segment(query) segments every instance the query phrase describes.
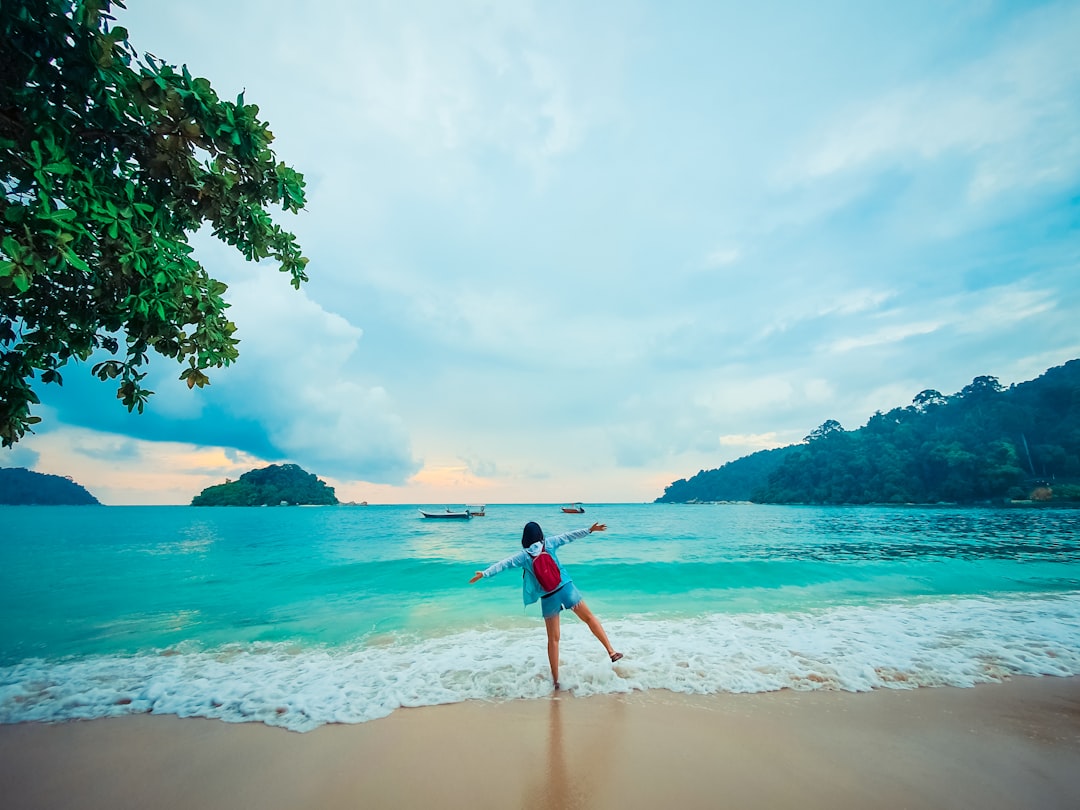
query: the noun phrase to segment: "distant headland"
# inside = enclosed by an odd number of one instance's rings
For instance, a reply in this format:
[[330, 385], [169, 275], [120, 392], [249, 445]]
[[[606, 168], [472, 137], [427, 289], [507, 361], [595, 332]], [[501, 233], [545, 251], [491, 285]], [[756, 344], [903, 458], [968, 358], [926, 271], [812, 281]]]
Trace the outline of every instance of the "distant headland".
[[271, 466], [246, 472], [236, 481], [228, 480], [224, 483], [206, 488], [192, 499], [191, 506], [267, 506], [290, 505], [338, 505], [334, 489], [318, 478], [295, 464], [269, 465]]
[[679, 503], [742, 501], [782, 504], [866, 504], [1005, 503], [1017, 505], [1080, 505], [1080, 358], [1042, 373], [1037, 379], [1003, 387], [994, 376], [981, 376], [950, 397], [928, 388], [915, 396], [911, 405], [873, 414], [865, 426], [848, 432], [836, 420], [828, 420], [798, 444], [758, 452], [671, 483], [656, 502]]
[[0, 468], [0, 505], [101, 505], [97, 498], [69, 477], [34, 472], [23, 468]]

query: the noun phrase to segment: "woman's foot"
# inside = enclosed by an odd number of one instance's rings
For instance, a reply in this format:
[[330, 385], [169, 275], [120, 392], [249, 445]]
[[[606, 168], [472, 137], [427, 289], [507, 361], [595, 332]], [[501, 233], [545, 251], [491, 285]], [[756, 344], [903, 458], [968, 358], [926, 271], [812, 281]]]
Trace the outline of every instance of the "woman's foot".
[[623, 654], [619, 652], [615, 652], [610, 654], [610, 658], [612, 663], [616, 662], [623, 658]]

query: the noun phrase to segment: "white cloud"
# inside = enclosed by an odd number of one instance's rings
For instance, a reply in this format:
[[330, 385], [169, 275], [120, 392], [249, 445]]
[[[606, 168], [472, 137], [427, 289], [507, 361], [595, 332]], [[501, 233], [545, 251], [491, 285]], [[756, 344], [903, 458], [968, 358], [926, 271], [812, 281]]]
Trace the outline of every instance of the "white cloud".
[[732, 434], [722, 435], [718, 438], [718, 442], [721, 446], [736, 447], [742, 449], [748, 448], [767, 449], [772, 449], [783, 446], [788, 443], [779, 439], [776, 433], [769, 432], [757, 434]]
[[1070, 101], [1080, 96], [1080, 10], [1074, 3], [1037, 9], [1017, 23], [1001, 40], [1002, 44], [982, 58], [939, 77], [897, 88], [862, 106], [853, 109], [832, 127], [804, 160], [795, 176], [812, 181], [890, 162], [913, 170], [917, 162], [935, 161], [950, 153], [972, 159], [975, 168], [967, 190], [975, 201], [1001, 196], [1013, 189], [1047, 185], [1061, 187], [1080, 176], [1080, 107]]
[[742, 257], [742, 253], [737, 247], [718, 247], [706, 256], [704, 263], [707, 268], [719, 268], [734, 264]]
[[750, 370], [739, 371], [731, 369], [723, 369], [714, 375], [712, 380], [697, 387], [694, 404], [704, 410], [718, 421], [738, 422], [739, 415], [757, 411], [790, 401], [796, 389], [794, 381], [786, 375], [756, 375]]
[[12, 447], [4, 448], [0, 448], [0, 467], [4, 467], [33, 469], [40, 458], [40, 453], [27, 446], [27, 441], [23, 442]]
[[804, 400], [808, 403], [826, 403], [832, 401], [835, 397], [835, 392], [834, 387], [827, 379], [819, 378], [809, 378], [802, 385], [802, 392]]
[[1051, 290], [1034, 290], [1015, 285], [1009, 286], [985, 290], [971, 296], [959, 306], [955, 306], [957, 330], [963, 333], [998, 331], [1010, 325], [1047, 313], [1057, 306]]
[[[922, 337], [948, 330], [957, 334], [999, 333], [1011, 326], [1052, 311], [1056, 307], [1053, 291], [1028, 289], [1024, 283], [972, 291], [945, 297], [913, 306], [900, 307], [880, 313], [865, 324], [871, 326], [884, 320], [896, 322], [830, 340], [821, 347], [826, 353], [839, 354], [897, 344], [914, 337]], [[921, 317], [911, 314], [916, 311]]]
[[869, 333], [841, 338], [833, 341], [824, 347], [824, 351], [831, 353], [844, 353], [866, 348], [898, 343], [914, 336], [920, 336], [930, 334], [941, 328], [941, 323], [937, 321], [917, 321], [913, 322], [886, 326]]
[[411, 457], [408, 433], [386, 390], [380, 385], [361, 382], [348, 367], [363, 331], [311, 301], [304, 290], [296, 291], [284, 283], [270, 283], [249, 277], [231, 282], [228, 297], [241, 341], [241, 361], [213, 383], [234, 414], [261, 422], [274, 442], [296, 462], [329, 475], [400, 483], [420, 466]]
[[303, 68], [318, 77], [313, 89], [333, 106], [336, 120], [349, 123], [349, 131], [361, 144], [380, 134], [420, 157], [487, 149], [503, 152], [533, 166], [574, 149], [590, 123], [589, 85], [571, 71], [588, 69], [589, 52], [571, 28], [560, 28], [552, 15], [536, 15], [529, 3], [459, 3], [425, 3], [405, 17], [397, 11], [347, 3], [317, 4], [305, 12], [314, 18], [296, 32], [295, 48], [307, 54], [350, 54], [346, 70], [340, 60], [321, 58]]
[[857, 289], [840, 293], [819, 306], [815, 314], [818, 318], [831, 315], [850, 315], [878, 310], [882, 305], [896, 295], [895, 291], [889, 290]]

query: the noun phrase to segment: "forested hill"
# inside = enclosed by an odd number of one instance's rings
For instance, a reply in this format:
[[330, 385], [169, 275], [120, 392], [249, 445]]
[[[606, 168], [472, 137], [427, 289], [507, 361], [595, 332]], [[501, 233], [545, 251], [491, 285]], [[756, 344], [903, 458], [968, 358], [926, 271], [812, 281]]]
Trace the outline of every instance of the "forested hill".
[[237, 480], [209, 487], [193, 498], [191, 506], [334, 505], [338, 503], [334, 490], [314, 475], [294, 464], [273, 465], [245, 473]]
[[791, 446], [760, 451], [727, 463], [716, 469], [700, 471], [690, 479], [680, 479], [667, 486], [662, 497], [656, 499], [656, 503], [684, 503], [750, 500], [753, 494], [762, 487], [768, 477], [797, 446]]
[[0, 468], [0, 505], [100, 505], [99, 501], [86, 489], [69, 478], [55, 475], [39, 473], [22, 468]]
[[[862, 428], [848, 432], [832, 419], [814, 430], [802, 444], [784, 448], [781, 463], [764, 473], [751, 491], [750, 500], [765, 503], [970, 503], [1030, 498], [1048, 501], [1080, 501], [1080, 359], [1049, 370], [1035, 380], [1003, 388], [994, 376], [979, 376], [958, 393], [946, 396], [931, 388], [918, 393], [910, 406], [875, 413]], [[758, 453], [669, 486], [661, 501], [729, 500], [726, 477], [747, 472], [739, 465], [763, 454]]]

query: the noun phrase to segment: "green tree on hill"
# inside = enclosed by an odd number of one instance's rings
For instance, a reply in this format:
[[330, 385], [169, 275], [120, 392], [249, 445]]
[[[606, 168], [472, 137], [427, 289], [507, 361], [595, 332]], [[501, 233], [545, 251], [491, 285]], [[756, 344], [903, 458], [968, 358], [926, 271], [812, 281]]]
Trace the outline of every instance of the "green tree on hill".
[[100, 505], [98, 499], [82, 486], [69, 477], [39, 473], [22, 468], [0, 468], [0, 505]]
[[239, 480], [209, 487], [193, 498], [191, 506], [276, 506], [281, 504], [296, 505], [334, 505], [338, 503], [334, 490], [316, 477], [294, 464], [284, 464], [250, 471], [240, 476]]
[[853, 431], [817, 429], [806, 444], [798, 446], [753, 494], [756, 501], [787, 503], [890, 503], [978, 502], [1028, 496], [1037, 485], [1046, 484], [1057, 500], [1067, 499], [1080, 477], [1080, 360], [1073, 360], [1031, 381], [1005, 389], [994, 376], [979, 376], [957, 393], [947, 398], [932, 390], [917, 394], [911, 406], [875, 413], [863, 428]]
[[745, 499], [773, 503], [969, 503], [1029, 498], [1037, 490], [1040, 498], [1052, 503], [1080, 500], [1080, 360], [1073, 360], [1033, 380], [1004, 388], [994, 376], [980, 376], [951, 397], [929, 388], [916, 395], [910, 406], [873, 414], [862, 428], [848, 432], [832, 419], [812, 431], [801, 444], [746, 457], [669, 485], [660, 501], [673, 502], [735, 500], [729, 493], [750, 490]]
[[769, 474], [781, 464], [788, 453], [794, 451], [794, 446], [759, 451], [728, 463], [717, 469], [700, 471], [689, 479], [680, 479], [665, 488], [664, 494], [655, 501], [658, 503], [682, 503], [750, 500], [751, 496], [767, 479]]
[[118, 380], [117, 396], [128, 409], [142, 411], [151, 392], [143, 386], [150, 350], [186, 366], [179, 376], [190, 387], [208, 385], [207, 369], [226, 366], [237, 358], [235, 326], [226, 316], [225, 285], [211, 277], [193, 256], [187, 237], [205, 225], [250, 261], [271, 258], [297, 287], [306, 279], [306, 262], [294, 237], [272, 221], [271, 205], [296, 214], [305, 203], [303, 176], [276, 159], [269, 146], [274, 136], [241, 94], [234, 102], [219, 99], [208, 81], [149, 56], [139, 57], [109, 12], [121, 0], [4, 0], [0, 20], [0, 282], [0, 445], [12, 446], [41, 419], [30, 412], [39, 401], [32, 382], [62, 384], [61, 369], [72, 359], [86, 361], [99, 349], [120, 357], [96, 363], [91, 372], [102, 380]]

